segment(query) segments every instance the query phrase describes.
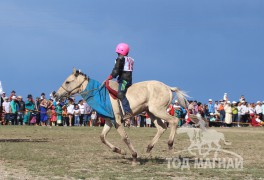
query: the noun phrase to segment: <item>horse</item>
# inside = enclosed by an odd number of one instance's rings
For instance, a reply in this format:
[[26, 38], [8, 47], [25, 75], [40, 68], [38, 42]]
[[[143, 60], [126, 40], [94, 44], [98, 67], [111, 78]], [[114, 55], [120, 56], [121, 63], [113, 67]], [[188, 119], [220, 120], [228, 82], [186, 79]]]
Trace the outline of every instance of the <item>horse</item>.
[[[188, 95], [183, 91], [176, 87], [171, 87], [161, 82], [152, 80], [153, 81], [148, 81], [140, 82], [136, 83], [129, 87], [127, 91], [126, 96], [130, 104], [133, 116], [137, 115], [143, 112], [147, 112], [152, 121], [155, 125], [157, 129], [157, 133], [147, 147], [147, 153], [149, 153], [167, 128], [166, 124], [161, 120], [164, 120], [170, 124], [171, 131], [169, 137], [168, 144], [169, 150], [173, 149], [174, 139], [179, 119], [167, 113], [167, 108], [172, 101], [173, 97], [173, 92], [175, 92], [178, 98], [178, 101], [180, 105], [186, 108], [188, 105], [187, 99]], [[69, 75], [54, 95], [57, 100], [64, 98], [69, 97], [75, 94], [81, 94], [89, 84], [90, 78], [85, 74], [75, 69], [74, 69], [72, 74]], [[126, 133], [122, 124], [122, 113], [120, 110], [119, 100], [114, 98], [110, 96], [111, 103], [115, 120], [115, 127], [118, 133], [121, 135], [122, 139], [126, 144], [131, 152], [132, 156], [132, 165], [137, 165], [137, 153]], [[124, 155], [127, 153], [123, 150], [115, 146], [106, 139], [106, 137], [113, 125], [110, 118], [105, 118], [105, 123], [104, 127], [100, 136], [102, 143], [109, 147], [113, 152]], [[116, 90], [118, 86], [117, 82], [110, 80], [108, 84]], [[197, 122], [194, 120], [195, 124]]]

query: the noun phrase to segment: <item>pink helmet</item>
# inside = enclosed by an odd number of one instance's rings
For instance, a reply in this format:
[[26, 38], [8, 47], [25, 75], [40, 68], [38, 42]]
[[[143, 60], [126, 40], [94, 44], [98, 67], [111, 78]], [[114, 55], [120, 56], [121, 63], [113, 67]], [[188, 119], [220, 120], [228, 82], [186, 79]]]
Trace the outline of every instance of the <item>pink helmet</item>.
[[121, 44], [118, 44], [116, 48], [116, 52], [121, 54], [125, 56], [129, 53], [129, 48], [128, 44], [124, 43], [119, 43]]

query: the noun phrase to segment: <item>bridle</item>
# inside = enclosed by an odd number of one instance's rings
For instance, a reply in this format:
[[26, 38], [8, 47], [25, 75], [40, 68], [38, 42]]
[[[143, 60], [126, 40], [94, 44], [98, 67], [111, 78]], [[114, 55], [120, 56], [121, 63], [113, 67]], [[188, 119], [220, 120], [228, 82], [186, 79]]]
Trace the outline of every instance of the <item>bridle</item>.
[[64, 82], [61, 86], [61, 88], [65, 90], [66, 92], [62, 95], [59, 97], [62, 98], [62, 97], [69, 98], [70, 97], [73, 91], [81, 87], [85, 81], [89, 81], [89, 78], [85, 76], [84, 80], [77, 86], [74, 88], [70, 90], [67, 90], [64, 86]]

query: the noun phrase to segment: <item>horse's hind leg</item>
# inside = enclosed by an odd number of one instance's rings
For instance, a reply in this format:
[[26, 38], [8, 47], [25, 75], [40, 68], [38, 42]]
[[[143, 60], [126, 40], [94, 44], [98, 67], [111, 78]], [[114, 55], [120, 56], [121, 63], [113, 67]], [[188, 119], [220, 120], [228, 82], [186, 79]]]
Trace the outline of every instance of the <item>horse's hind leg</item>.
[[150, 152], [161, 136], [166, 130], [167, 128], [166, 124], [162, 122], [162, 120], [156, 117], [152, 114], [148, 112], [148, 114], [155, 125], [156, 129], [157, 127], [157, 132], [155, 136], [150, 143], [147, 148], [147, 151], [145, 152], [149, 153], [150, 153]]
[[106, 118], [105, 120], [105, 124], [102, 132], [100, 136], [102, 142], [110, 148], [113, 150], [111, 151], [124, 155], [126, 154], [125, 151], [123, 151], [120, 149], [111, 144], [106, 138], [107, 135], [110, 131], [112, 126], [113, 126], [110, 120], [111, 119]]
[[118, 132], [121, 136], [123, 141], [125, 142], [132, 154], [133, 162], [132, 160], [132, 165], [136, 165], [137, 163], [137, 153], [129, 139], [128, 136], [123, 127], [122, 124], [117, 124], [116, 126]]
[[149, 107], [149, 111], [154, 115], [157, 117], [166, 121], [169, 122], [169, 123], [171, 130], [169, 138], [168, 145], [169, 149], [172, 150], [173, 148], [174, 139], [177, 127], [179, 120], [177, 117], [172, 116], [167, 113], [166, 109], [160, 109], [155, 107], [151, 107], [150, 109]]

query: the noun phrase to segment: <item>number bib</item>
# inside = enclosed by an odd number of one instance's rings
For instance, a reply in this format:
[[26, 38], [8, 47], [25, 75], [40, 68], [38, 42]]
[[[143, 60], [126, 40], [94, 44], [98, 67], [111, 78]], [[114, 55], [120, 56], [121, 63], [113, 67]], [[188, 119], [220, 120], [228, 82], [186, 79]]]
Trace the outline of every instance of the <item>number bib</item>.
[[134, 59], [130, 57], [125, 56], [125, 63], [123, 71], [133, 71]]

